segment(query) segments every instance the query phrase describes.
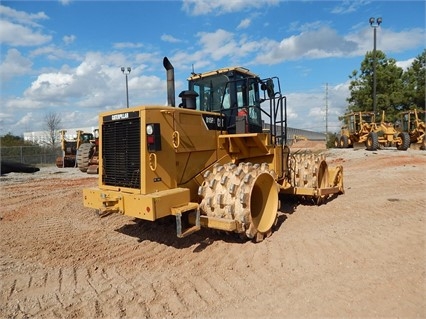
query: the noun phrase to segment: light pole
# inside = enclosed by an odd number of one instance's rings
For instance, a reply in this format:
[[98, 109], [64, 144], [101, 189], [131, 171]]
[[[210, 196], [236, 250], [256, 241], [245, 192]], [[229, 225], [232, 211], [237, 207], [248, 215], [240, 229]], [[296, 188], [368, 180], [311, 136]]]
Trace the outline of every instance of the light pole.
[[373, 29], [374, 33], [374, 37], [373, 58], [373, 109], [374, 119], [375, 121], [377, 103], [376, 92], [376, 86], [377, 82], [376, 75], [376, 30], [380, 25], [382, 22], [382, 18], [380, 17], [376, 19], [372, 16], [369, 20], [370, 25]]
[[128, 86], [128, 74], [130, 74], [131, 70], [131, 68], [130, 67], [124, 68], [126, 67], [121, 67], [121, 70], [125, 76], [126, 84], [126, 92], [127, 104], [127, 108], [129, 108], [129, 103]]

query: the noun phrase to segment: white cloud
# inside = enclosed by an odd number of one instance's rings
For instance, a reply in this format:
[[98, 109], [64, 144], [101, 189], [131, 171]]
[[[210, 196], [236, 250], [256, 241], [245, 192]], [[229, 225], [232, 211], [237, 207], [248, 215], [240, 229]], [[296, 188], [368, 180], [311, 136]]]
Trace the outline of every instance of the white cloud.
[[0, 41], [1, 43], [13, 46], [34, 46], [43, 44], [50, 41], [52, 38], [51, 36], [42, 34], [28, 27], [10, 22], [8, 21], [0, 20]]
[[24, 114], [20, 120], [14, 125], [18, 127], [20, 126], [24, 126], [24, 127], [30, 124], [34, 121], [33, 114], [34, 113], [31, 112]]
[[161, 40], [167, 42], [173, 43], [177, 43], [182, 42], [182, 41], [176, 38], [171, 35], [165, 34], [164, 33], [161, 37]]
[[[14, 97], [16, 98], [8, 99], [2, 106], [2, 108], [7, 111], [16, 116], [16, 112], [28, 109], [38, 109], [42, 108], [47, 105], [40, 102], [40, 101], [28, 99], [27, 97]], [[21, 116], [16, 117], [19, 119], [20, 117]]]
[[[89, 52], [81, 63], [74, 68], [64, 67], [59, 71], [40, 73], [37, 77], [25, 91], [22, 97], [10, 99], [4, 105], [8, 110], [43, 109], [50, 107], [61, 111], [74, 109], [80, 106], [83, 113], [85, 109], [93, 109], [97, 112], [110, 108], [115, 109], [125, 106], [125, 79], [120, 69], [120, 65], [126, 65], [126, 57], [121, 54], [104, 54], [97, 52]], [[156, 76], [147, 74], [141, 74], [143, 68], [137, 65], [132, 70], [128, 77], [129, 100], [131, 105], [144, 104], [155, 104], [162, 103], [166, 94], [166, 81]]]
[[251, 23], [251, 20], [247, 18], [246, 18], [242, 20], [237, 27], [237, 30], [245, 29], [249, 27]]
[[129, 66], [133, 67], [136, 66], [140, 70], [140, 74], [142, 74], [147, 71], [158, 71], [159, 66], [163, 65], [160, 59], [161, 54], [158, 52], [142, 52], [144, 53], [139, 53], [135, 54], [132, 58], [132, 64], [134, 64]]
[[[316, 30], [304, 31], [297, 35], [293, 35], [278, 42], [271, 39], [263, 39], [260, 47], [261, 50], [254, 63], [265, 64], [276, 64], [287, 60], [310, 59], [316, 59], [334, 57], [363, 56], [367, 51], [371, 51], [373, 46], [372, 34], [370, 28], [364, 28], [354, 33], [343, 36], [339, 35], [335, 30], [327, 26]], [[380, 38], [378, 34], [377, 49], [388, 53], [397, 52], [422, 45], [425, 35], [425, 30], [418, 28], [396, 32], [385, 29], [381, 31]]]
[[[376, 49], [384, 52], [388, 55], [395, 52], [401, 52], [408, 49], [420, 46], [424, 46], [425, 30], [421, 28], [416, 28], [404, 30], [397, 32], [381, 27], [376, 30]], [[353, 33], [346, 35], [345, 40], [357, 43], [357, 48], [351, 55], [358, 55], [363, 56], [368, 51], [372, 51], [374, 46], [373, 37], [373, 29], [369, 26], [361, 29]]]
[[113, 46], [116, 49], [131, 49], [144, 47], [142, 43], [124, 42], [116, 42], [118, 43], [114, 43]]
[[[211, 64], [207, 60], [218, 61], [226, 58], [229, 62], [227, 63], [237, 63], [239, 58], [245, 57], [254, 52], [258, 52], [263, 43], [260, 41], [252, 41], [245, 35], [240, 35], [221, 29], [219, 29], [213, 32], [200, 32], [196, 35], [199, 39], [200, 50], [192, 53], [192, 57], [197, 59], [195, 61], [198, 66]], [[202, 59], [203, 61], [198, 61]]]
[[82, 57], [81, 55], [72, 51], [68, 51], [57, 47], [54, 45], [51, 45], [47, 46], [42, 46], [37, 48], [33, 50], [29, 53], [29, 57], [32, 58], [37, 57], [46, 58], [50, 60], [62, 60], [62, 61], [66, 60], [81, 61]]
[[320, 132], [325, 132], [326, 124], [329, 132], [337, 132], [341, 125], [338, 119], [345, 112], [347, 104], [346, 99], [349, 94], [349, 82], [333, 85], [328, 85], [327, 94], [325, 83], [321, 91], [315, 91], [303, 93], [291, 93], [287, 94], [287, 102], [288, 126], [293, 127]]
[[214, 14], [219, 15], [227, 13], [235, 12], [252, 9], [253, 8], [264, 8], [268, 6], [274, 6], [279, 4], [280, 0], [258, 0], [254, 1], [238, 0], [217, 0], [213, 1], [209, 0], [184, 0], [182, 7], [184, 11], [190, 14], [195, 15], [203, 15]]
[[413, 62], [414, 62], [415, 58], [413, 58], [403, 61], [396, 61], [396, 65], [401, 68], [405, 71], [406, 70], [410, 67], [411, 67]]
[[0, 134], [3, 135], [11, 131], [10, 126], [14, 124], [15, 122], [15, 120], [13, 114], [9, 112], [3, 107], [0, 109], [4, 111], [5, 112], [0, 112]]
[[196, 72], [202, 69], [208, 68], [210, 66], [214, 65], [214, 60], [207, 58], [210, 53], [202, 49], [198, 50], [192, 51], [191, 52], [183, 51], [178, 51], [169, 58], [173, 65], [179, 65], [179, 70], [187, 70], [188, 72], [187, 74], [193, 70]]
[[[8, 118], [3, 116], [5, 115], [0, 113], [0, 124], [7, 123], [8, 123], [9, 128], [8, 132], [12, 131], [16, 129], [21, 130], [19, 129], [25, 128], [34, 127], [33, 126], [35, 122], [39, 122], [39, 119], [36, 119], [34, 114], [31, 112], [30, 112], [22, 114], [17, 121], [14, 118], [12, 122], [12, 117]], [[7, 132], [3, 132], [2, 128], [0, 128], [0, 131], [2, 134]]]
[[52, 36], [44, 34], [40, 31], [40, 26], [36, 21], [48, 19], [48, 16], [43, 12], [39, 12], [35, 14], [15, 10], [6, 6], [0, 5], [0, 43], [13, 46], [34, 46], [44, 44], [52, 40]]
[[39, 12], [35, 14], [22, 11], [18, 11], [6, 6], [0, 5], [0, 12], [1, 20], [15, 21], [16, 22], [20, 24], [28, 25], [32, 27], [37, 27], [39, 26], [36, 21], [39, 20], [45, 20], [50, 18], [43, 12]]
[[342, 14], [351, 13], [359, 10], [359, 8], [371, 2], [370, 0], [359, 0], [355, 1], [351, 0], [345, 0], [343, 1], [338, 3], [331, 11], [331, 13], [338, 14]]
[[[46, 103], [46, 105], [58, 104], [62, 104], [68, 88], [72, 85], [74, 80], [72, 75], [58, 72], [59, 73], [44, 73], [39, 75], [38, 77], [24, 93], [24, 96], [31, 100], [42, 102], [42, 101]], [[27, 106], [31, 108], [31, 103]]]
[[351, 40], [347, 40], [343, 37], [338, 35], [335, 30], [328, 27], [324, 27], [317, 30], [303, 32], [298, 35], [291, 36], [278, 42], [274, 40], [265, 39], [262, 47], [263, 49], [256, 59], [257, 62], [264, 64], [273, 64], [281, 62], [285, 60], [295, 60], [303, 58], [320, 58], [336, 56], [344, 56], [351, 55], [357, 48], [357, 43]]
[[[187, 64], [191, 63], [197, 68], [207, 67], [222, 59], [239, 63], [239, 59], [249, 58], [248, 64], [260, 65], [265, 64], [274, 65], [290, 60], [315, 59], [334, 57], [364, 56], [367, 51], [372, 49], [367, 46], [371, 41], [371, 30], [367, 27], [348, 35], [340, 35], [333, 29], [327, 26], [320, 26], [317, 22], [310, 25], [313, 30], [309, 30], [308, 25], [298, 26], [305, 31], [278, 41], [269, 38], [253, 39], [245, 34], [232, 33], [224, 29], [218, 29], [213, 32], [197, 32], [199, 50], [193, 50], [189, 53], [178, 51], [173, 58], [184, 68], [188, 68]], [[403, 31], [402, 35], [397, 33], [387, 35], [389, 46], [385, 52], [395, 52], [401, 45], [394, 42], [403, 36], [409, 38]], [[421, 44], [420, 40], [425, 32], [413, 30], [413, 38], [399, 41], [412, 47]], [[249, 57], [255, 53], [255, 58]]]
[[7, 52], [5, 57], [3, 61], [0, 65], [0, 75], [2, 81], [7, 81], [14, 77], [28, 74], [31, 70], [33, 64], [31, 60], [25, 57], [16, 49], [9, 49]]
[[290, 26], [288, 30], [294, 32], [304, 32], [321, 29], [327, 26], [329, 27], [331, 23], [321, 20], [316, 20], [318, 21], [313, 21], [306, 23], [307, 22], [301, 23], [299, 22], [301, 21], [294, 21], [290, 23]]
[[[383, 29], [382, 27], [382, 31], [377, 30], [377, 45], [379, 49], [385, 52], [402, 52], [408, 48], [412, 48], [418, 46], [425, 46], [425, 28], [415, 28], [408, 30], [404, 30], [400, 32], [395, 32], [389, 29]], [[373, 42], [372, 32], [370, 35], [370, 43], [374, 43]]]
[[74, 35], [67, 35], [63, 37], [63, 42], [67, 45], [68, 45], [72, 43], [76, 40], [76, 36]]
[[59, 0], [60, 3], [65, 6], [71, 3], [73, 1], [71, 0]]
[[226, 31], [222, 29], [218, 29], [218, 30], [212, 33], [201, 32], [196, 35], [200, 38], [200, 43], [202, 46], [204, 52], [208, 52], [214, 60], [219, 60], [233, 52], [237, 50], [237, 44], [235, 40], [234, 42], [234, 37], [233, 33]]

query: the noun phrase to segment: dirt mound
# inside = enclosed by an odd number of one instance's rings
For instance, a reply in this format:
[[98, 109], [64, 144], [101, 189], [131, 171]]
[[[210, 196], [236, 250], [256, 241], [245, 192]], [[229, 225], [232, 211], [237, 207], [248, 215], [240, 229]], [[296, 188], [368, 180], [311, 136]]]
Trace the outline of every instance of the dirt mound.
[[323, 141], [322, 141], [301, 140], [292, 144], [290, 148], [291, 148], [292, 151], [301, 150], [313, 150], [311, 151], [325, 150], [326, 148], [325, 142]]

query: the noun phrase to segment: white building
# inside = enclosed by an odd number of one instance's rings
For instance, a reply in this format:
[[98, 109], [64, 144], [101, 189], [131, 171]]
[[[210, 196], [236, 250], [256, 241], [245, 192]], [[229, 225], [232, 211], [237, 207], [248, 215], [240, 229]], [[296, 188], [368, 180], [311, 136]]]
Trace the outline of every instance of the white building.
[[[42, 145], [50, 143], [50, 139], [49, 134], [47, 131], [35, 131], [33, 132], [24, 132], [24, 140], [26, 141], [30, 141], [37, 144]], [[63, 129], [66, 131], [65, 134], [65, 139], [68, 140], [75, 140], [77, 137], [77, 130], [81, 130], [86, 133], [94, 133], [95, 128], [97, 127], [86, 127], [84, 128], [73, 128]], [[61, 137], [59, 132], [58, 130], [57, 141], [59, 142], [61, 141]]]

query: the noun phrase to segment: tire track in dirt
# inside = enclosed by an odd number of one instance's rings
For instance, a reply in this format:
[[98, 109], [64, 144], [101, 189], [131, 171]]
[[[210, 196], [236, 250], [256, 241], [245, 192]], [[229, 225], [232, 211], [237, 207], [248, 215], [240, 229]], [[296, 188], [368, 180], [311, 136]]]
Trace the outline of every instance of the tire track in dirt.
[[[177, 268], [178, 264], [168, 266], [162, 265], [163, 271], [160, 275], [154, 271], [150, 271], [151, 275], [148, 279], [153, 282], [153, 286], [154, 296], [150, 302], [150, 312], [154, 317], [175, 314], [178, 310], [181, 314], [192, 310], [187, 305], [193, 305], [196, 300], [196, 305], [195, 310], [203, 309], [212, 306], [217, 305], [218, 301], [223, 300], [223, 296], [214, 292], [223, 290], [223, 287], [229, 287], [229, 291], [236, 298], [227, 297], [226, 303], [236, 302], [243, 298], [248, 294], [252, 295], [257, 288], [255, 287], [261, 287], [265, 279], [254, 274], [247, 277], [243, 275], [239, 276], [234, 273], [231, 269], [224, 269], [223, 261], [217, 261], [212, 264], [208, 262], [201, 267], [197, 267], [197, 259], [190, 262], [185, 266], [194, 271], [192, 276], [181, 276], [173, 270]], [[224, 276], [219, 276], [213, 281], [210, 280], [212, 272], [207, 269], [214, 269], [213, 274], [220, 272]], [[162, 259], [165, 250], [156, 250], [158, 259]], [[237, 254], [231, 250], [229, 256], [236, 256]], [[230, 265], [234, 262], [234, 258], [228, 258]], [[231, 277], [227, 276], [226, 272], [234, 274]], [[166, 283], [163, 276], [168, 273]], [[237, 274], [240, 266], [235, 266]], [[134, 294], [136, 291], [129, 291], [128, 294]], [[174, 256], [178, 259], [179, 252]], [[164, 296], [170, 297], [164, 300]], [[129, 279], [126, 281], [133, 281], [133, 279]], [[170, 253], [166, 253], [167, 258]], [[146, 286], [142, 289], [146, 290]]]
[[[246, 243], [234, 238], [203, 230], [185, 239], [177, 239], [173, 223], [136, 222], [128, 217], [114, 214], [102, 218], [82, 206], [81, 187], [70, 184], [59, 193], [54, 191], [42, 201], [37, 200], [31, 205], [40, 207], [30, 215], [31, 202], [25, 203], [25, 196], [6, 202], [6, 212], [11, 214], [11, 220], [0, 221], [0, 231], [5, 235], [0, 256], [0, 315], [6, 317], [70, 318], [137, 317], [153, 318], [188, 317], [281, 317], [285, 315], [292, 317], [329, 317], [338, 315], [344, 317], [388, 316], [421, 317], [424, 309], [424, 258], [421, 253], [425, 248], [423, 207], [426, 203], [418, 188], [425, 183], [421, 174], [412, 174], [419, 169], [411, 166], [394, 169], [392, 177], [385, 173], [385, 167], [377, 167], [378, 163], [371, 163], [366, 159], [370, 168], [361, 172], [350, 165], [345, 171], [346, 194], [321, 206], [298, 206], [294, 212], [286, 213], [277, 231], [260, 244]], [[28, 210], [25, 214], [17, 215], [20, 210]], [[417, 246], [417, 252], [406, 248]], [[381, 180], [371, 180], [372, 175]]]
[[[424, 227], [423, 218], [419, 212], [425, 205], [424, 197], [419, 197], [419, 185], [424, 185], [424, 180], [421, 174], [416, 176], [406, 176], [404, 171], [398, 181], [394, 191], [396, 195], [400, 195], [400, 188], [404, 189], [404, 196], [389, 197], [389, 187], [385, 189], [384, 195], [380, 195], [381, 187], [371, 189], [368, 194], [373, 194], [371, 202], [367, 198], [352, 197], [352, 191], [348, 190], [345, 196], [345, 201], [356, 203], [356, 213], [351, 209], [338, 213], [324, 215], [324, 220], [318, 219], [318, 212], [311, 212], [310, 218], [301, 218], [297, 229], [303, 233], [304, 227], [311, 229], [309, 236], [310, 240], [291, 241], [293, 245], [291, 254], [295, 259], [292, 267], [305, 266], [307, 270], [312, 268], [310, 264], [317, 262], [320, 269], [324, 270], [333, 265], [326, 261], [331, 260], [335, 263], [341, 260], [342, 270], [341, 274], [354, 276], [363, 284], [372, 286], [371, 292], [382, 292], [380, 286], [384, 283], [389, 286], [396, 280], [401, 287], [410, 286], [411, 279], [404, 280], [410, 272], [402, 273], [398, 270], [404, 268], [406, 262], [417, 260], [411, 269], [418, 272], [414, 276], [418, 281], [413, 280], [413, 287], [417, 287], [410, 295], [415, 301], [406, 310], [396, 307], [397, 313], [412, 313], [414, 306], [422, 303], [421, 298], [425, 295], [419, 284], [424, 273], [417, 271], [423, 267], [414, 256], [409, 256], [407, 261], [399, 259], [408, 245], [418, 245], [420, 252], [424, 246]], [[375, 276], [370, 272], [388, 266], [396, 275], [383, 278]], [[321, 207], [311, 209], [320, 212], [333, 209], [334, 203], [331, 202]], [[345, 233], [332, 233], [332, 227], [335, 218], [339, 218], [339, 223], [335, 229], [344, 229]], [[315, 226], [308, 224], [314, 220], [317, 224], [316, 227], [322, 232], [323, 236], [313, 230]], [[373, 304], [366, 299], [359, 298], [359, 304]], [[347, 174], [347, 185], [351, 184], [351, 174]], [[299, 210], [296, 214], [298, 218], [305, 217]], [[372, 294], [368, 297], [380, 303]], [[365, 312], [360, 311], [357, 315], [366, 316]], [[406, 196], [406, 189], [413, 195]], [[374, 257], [370, 259], [363, 258], [365, 255]], [[303, 207], [302, 211], [306, 211], [309, 207]], [[291, 238], [298, 238], [293, 233]], [[394, 299], [395, 304], [398, 305], [398, 300]], [[399, 293], [403, 294], [403, 290], [399, 289]], [[382, 313], [386, 313], [385, 309], [381, 309]], [[335, 276], [339, 277], [339, 272]]]

